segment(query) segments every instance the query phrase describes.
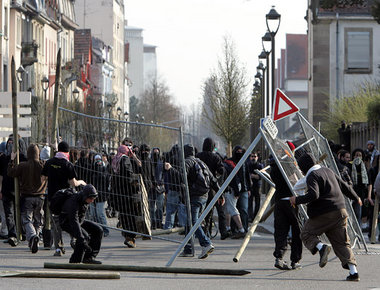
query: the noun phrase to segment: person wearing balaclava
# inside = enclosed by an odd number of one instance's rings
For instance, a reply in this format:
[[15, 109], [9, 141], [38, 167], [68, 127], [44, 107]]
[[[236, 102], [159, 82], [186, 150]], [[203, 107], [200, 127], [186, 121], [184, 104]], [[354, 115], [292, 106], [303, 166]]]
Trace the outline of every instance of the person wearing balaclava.
[[320, 256], [319, 267], [324, 267], [328, 261], [328, 256], [331, 250], [331, 246], [322, 243], [319, 237], [323, 234], [327, 236], [337, 257], [340, 259], [342, 267], [349, 270], [349, 276], [345, 279], [348, 281], [359, 281], [359, 275], [356, 268], [357, 264], [351, 247], [349, 238], [347, 234], [347, 224], [348, 214], [345, 208], [345, 200], [343, 194], [349, 198], [356, 201], [361, 205], [361, 200], [352, 188], [330, 169], [316, 164], [315, 159], [311, 154], [307, 153], [299, 157], [297, 161], [299, 167], [305, 176], [307, 189], [305, 195], [290, 197], [290, 202], [293, 206], [300, 204], [308, 204], [307, 211], [309, 218], [305, 223], [301, 233], [301, 238], [306, 248], [310, 250], [313, 255], [319, 252]]
[[[1, 155], [0, 158], [0, 199], [2, 199], [7, 227], [8, 227], [8, 239], [5, 241], [14, 247], [18, 245], [18, 241], [17, 237], [15, 219], [15, 205], [14, 182], [14, 178], [7, 175], [7, 171], [8, 165], [11, 160], [11, 154], [13, 150], [14, 141], [13, 134], [11, 134], [8, 139], [6, 145], [5, 154]], [[27, 161], [26, 154], [26, 145], [23, 139], [19, 138], [19, 162]]]
[[[275, 186], [274, 201], [275, 199], [274, 214], [274, 232], [275, 248], [273, 255], [275, 258], [275, 267], [281, 270], [294, 270], [299, 269], [302, 267], [300, 263], [302, 256], [302, 242], [300, 238], [300, 229], [297, 218], [298, 218], [298, 207], [292, 207], [288, 200], [285, 200], [293, 195], [287, 183], [274, 159], [271, 154], [269, 157], [270, 168], [271, 166], [270, 176]], [[284, 256], [287, 250], [288, 240], [288, 235], [290, 228], [292, 233], [291, 253], [290, 256], [291, 263], [289, 266], [284, 259]]]
[[101, 226], [91, 221], [85, 220], [85, 215], [89, 205], [93, 203], [99, 195], [95, 187], [91, 183], [84, 186], [83, 190], [76, 194], [74, 193], [65, 200], [62, 206], [62, 210], [59, 216], [59, 222], [62, 229], [67, 232], [76, 239], [73, 253], [68, 263], [70, 263], [102, 264], [102, 262], [95, 259], [99, 252], [101, 247], [101, 243], [103, 235], [103, 230]]
[[[178, 225], [183, 228], [186, 224], [186, 209], [183, 198], [185, 193], [183, 185], [183, 174], [176, 174], [176, 171], [172, 170], [167, 170], [164, 165], [164, 177], [166, 181], [167, 192], [166, 193], [166, 216], [165, 220], [164, 229], [172, 229], [175, 225], [175, 217], [178, 212]], [[178, 144], [174, 144], [165, 159], [165, 164], [168, 163], [175, 169], [181, 170], [180, 148]]]
[[160, 148], [154, 147], [152, 150], [151, 157], [153, 164], [154, 174], [153, 193], [152, 197], [149, 202], [150, 211], [152, 223], [152, 229], [160, 228], [161, 229], [163, 228], [162, 219], [163, 221], [164, 198], [165, 188], [164, 184], [163, 163], [161, 159], [160, 152]]
[[[237, 239], [243, 238], [248, 230], [248, 198], [250, 193], [251, 181], [249, 173], [248, 165], [248, 161], [246, 160], [241, 167], [230, 184], [232, 189], [233, 195], [236, 200], [236, 209], [239, 211], [231, 213], [232, 218], [235, 214], [239, 214], [242, 224], [243, 228], [238, 228], [236, 232], [232, 234], [232, 238]], [[238, 163], [244, 154], [246, 150], [241, 146], [238, 145], [233, 148], [232, 157], [226, 160], [226, 168], [228, 173], [232, 172], [232, 171]], [[234, 225], [232, 223], [231, 227], [233, 232]], [[230, 230], [227, 223], [227, 230]], [[227, 208], [229, 203], [227, 202]], [[227, 197], [226, 201], [228, 201]]]
[[[186, 144], [184, 147], [185, 165], [190, 201], [192, 225], [196, 223], [199, 217], [206, 206], [209, 190], [211, 188], [218, 192], [219, 187], [216, 179], [212, 174], [206, 164], [199, 159], [195, 157], [195, 147], [191, 144]], [[214, 250], [214, 247], [209, 237], [206, 236], [201, 226], [195, 232], [195, 236], [199, 241], [202, 251], [198, 258], [203, 259], [207, 258]], [[206, 180], [206, 174], [209, 178], [208, 190], [204, 187], [201, 188], [197, 182], [198, 175], [197, 170], [202, 171], [203, 176], [203, 180]], [[190, 240], [179, 257], [189, 257], [193, 256], [193, 249]], [[181, 176], [182, 172], [172, 167], [170, 163], [165, 163], [165, 169], [174, 173]], [[185, 234], [187, 234], [190, 230], [187, 225], [185, 228]]]
[[[203, 161], [208, 167], [212, 173], [215, 177], [220, 176], [224, 176], [225, 172], [224, 165], [223, 167], [222, 158], [218, 155], [214, 153], [216, 148], [215, 141], [209, 137], [204, 139], [203, 145], [202, 152], [197, 153], [196, 157]], [[222, 241], [230, 235], [226, 228], [226, 219], [225, 215], [224, 208], [221, 202], [217, 202], [215, 205], [218, 215], [218, 226]], [[208, 204], [216, 193], [213, 191], [208, 197]], [[210, 211], [209, 215], [213, 215], [213, 211]]]

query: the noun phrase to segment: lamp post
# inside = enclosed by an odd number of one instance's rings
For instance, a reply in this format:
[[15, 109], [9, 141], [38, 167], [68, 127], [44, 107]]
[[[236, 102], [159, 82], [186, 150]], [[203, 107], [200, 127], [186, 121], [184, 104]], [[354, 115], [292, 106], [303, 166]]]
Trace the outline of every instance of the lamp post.
[[[262, 100], [261, 103], [262, 109], [261, 113], [263, 118], [265, 117], [266, 113], [266, 106], [265, 89], [266, 82], [265, 78], [265, 74], [266, 68], [261, 61], [260, 61], [258, 67], [257, 65], [257, 70], [260, 71], [261, 71], [262, 78], [261, 79], [261, 87], [260, 85], [261, 92], [261, 96]], [[264, 54], [266, 55], [265, 52]], [[260, 55], [259, 58], [260, 59]]]
[[44, 76], [41, 81], [42, 88], [44, 92], [44, 112], [45, 120], [44, 120], [46, 136], [46, 142], [47, 140], [48, 134], [46, 133], [50, 132], [48, 130], [48, 126], [47, 109], [47, 101], [48, 103], [47, 96], [47, 91], [49, 87], [49, 79], [45, 76]]
[[[98, 120], [98, 129], [100, 141], [99, 139], [100, 149], [99, 147], [100, 151], [103, 147], [103, 137], [102, 124], [102, 120]], [[98, 113], [99, 117], [102, 117], [103, 113], [103, 102], [100, 98], [97, 103], [98, 105]]]
[[266, 59], [266, 84], [266, 89], [265, 116], [270, 115], [271, 106], [270, 87], [269, 89], [270, 83], [270, 74], [269, 70], [270, 66], [269, 56], [271, 52], [271, 36], [269, 32], [266, 32], [264, 36], [262, 38], [262, 42], [263, 50], [261, 54], [260, 53], [259, 58]]
[[[125, 136], [128, 136], [128, 125], [129, 124], [125, 123]], [[128, 120], [128, 118], [129, 114], [126, 110], [124, 113], [124, 117], [127, 122]]]
[[119, 107], [117, 108], [118, 122], [119, 120], [118, 125], [118, 141], [120, 145], [121, 142], [121, 137], [120, 124], [122, 109]]
[[[266, 14], [266, 23], [269, 34], [270, 32], [271, 40], [271, 59], [272, 57], [271, 63], [272, 61], [271, 74], [272, 74], [271, 79], [272, 86], [271, 105], [274, 100], [275, 94], [275, 36], [279, 28], [281, 19], [281, 16], [275, 9], [273, 5], [272, 7], [268, 14]], [[271, 106], [270, 109], [271, 111]]]
[[[108, 151], [110, 151], [107, 153], [110, 153], [111, 145], [111, 123], [109, 119], [108, 127], [109, 141], [109, 147]], [[111, 103], [107, 103], [108, 118], [111, 119], [112, 105]]]
[[[75, 109], [78, 113], [79, 109], [79, 92], [77, 88], [74, 88], [73, 92], [72, 90], [72, 95], [75, 101]], [[77, 146], [78, 138], [78, 119], [77, 115], [75, 118], [75, 146]]]
[[19, 87], [21, 92], [21, 84], [23, 80], [22, 75], [23, 77], [23, 72], [24, 74], [25, 70], [21, 64], [17, 70], [17, 80], [19, 83]]

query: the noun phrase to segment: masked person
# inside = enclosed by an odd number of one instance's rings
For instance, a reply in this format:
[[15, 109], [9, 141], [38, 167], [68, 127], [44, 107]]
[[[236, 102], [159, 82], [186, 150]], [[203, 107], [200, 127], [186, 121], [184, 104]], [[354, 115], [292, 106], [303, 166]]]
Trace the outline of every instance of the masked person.
[[149, 208], [150, 206], [150, 213], [152, 221], [152, 229], [158, 228], [163, 229], [162, 219], [163, 221], [164, 198], [165, 190], [163, 169], [164, 171], [163, 163], [161, 159], [160, 152], [160, 148], [156, 147], [152, 149], [151, 159], [153, 163], [154, 175], [155, 180], [154, 181], [154, 187], [150, 201]]
[[101, 262], [95, 259], [99, 252], [103, 235], [102, 227], [91, 221], [85, 220], [85, 215], [90, 203], [93, 203], [98, 196], [98, 194], [94, 186], [88, 183], [78, 194], [73, 194], [66, 200], [62, 206], [62, 210], [59, 216], [59, 222], [62, 229], [67, 232], [76, 239], [73, 253], [69, 261], [71, 263], [101, 264]]
[[301, 196], [293, 196], [289, 198], [292, 205], [307, 204], [307, 213], [309, 217], [304, 226], [301, 232], [301, 239], [306, 247], [310, 250], [313, 255], [319, 252], [320, 256], [319, 267], [324, 267], [328, 261], [328, 256], [332, 247], [321, 242], [319, 236], [325, 234], [331, 243], [337, 257], [340, 259], [342, 267], [349, 270], [349, 276], [345, 279], [348, 281], [359, 281], [359, 275], [356, 268], [356, 261], [350, 245], [350, 241], [347, 232], [347, 224], [348, 214], [345, 208], [345, 202], [343, 194], [349, 198], [356, 201], [361, 205], [361, 200], [350, 186], [330, 169], [316, 164], [314, 157], [311, 154], [307, 153], [299, 157], [297, 161], [300, 169], [306, 177], [306, 183], [307, 187], [306, 194]]
[[[15, 211], [15, 201], [14, 182], [14, 178], [7, 175], [8, 164], [11, 162], [11, 154], [13, 151], [14, 139], [12, 133], [7, 140], [5, 153], [0, 158], [0, 199], [2, 199], [7, 227], [8, 227], [8, 239], [4, 241], [14, 247], [18, 245], [17, 232], [16, 234]], [[26, 154], [27, 149], [24, 140], [21, 138], [19, 138], [19, 162], [27, 161]]]

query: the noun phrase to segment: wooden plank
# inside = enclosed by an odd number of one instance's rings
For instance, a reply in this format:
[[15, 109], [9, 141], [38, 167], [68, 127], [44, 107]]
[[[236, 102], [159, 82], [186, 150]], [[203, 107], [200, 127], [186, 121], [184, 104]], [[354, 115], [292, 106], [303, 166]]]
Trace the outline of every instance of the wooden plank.
[[5, 271], [0, 273], [0, 278], [14, 278], [18, 277], [29, 278], [60, 278], [81, 279], [120, 279], [120, 273], [116, 272], [98, 272], [76, 271], [72, 272], [68, 271]]
[[[18, 108], [18, 114], [23, 115], [30, 115], [31, 113], [31, 108], [29, 107], [21, 107], [23, 108]], [[0, 115], [12, 115], [12, 108], [8, 107], [4, 107], [0, 108]]]
[[[31, 117], [19, 117], [18, 120], [18, 127], [21, 128], [26, 128], [31, 127]], [[13, 119], [11, 118], [1, 118], [0, 123], [0, 127], [11, 128], [13, 128]]]
[[[20, 105], [30, 105], [31, 103], [31, 92], [18, 92], [17, 95], [17, 104]], [[0, 95], [0, 105], [2, 106], [7, 105], [11, 105], [12, 103], [12, 93], [10, 92], [1, 92]]]
[[169, 267], [142, 266], [124, 265], [116, 265], [94, 264], [90, 264], [50, 263], [44, 263], [44, 268], [57, 269], [62, 269], [101, 270], [123, 271], [142, 272], [148, 272], [171, 273], [196, 274], [213, 275], [225, 275], [240, 276], [245, 275], [251, 273], [249, 271], [237, 269], [226, 269], [204, 268], [191, 268]]

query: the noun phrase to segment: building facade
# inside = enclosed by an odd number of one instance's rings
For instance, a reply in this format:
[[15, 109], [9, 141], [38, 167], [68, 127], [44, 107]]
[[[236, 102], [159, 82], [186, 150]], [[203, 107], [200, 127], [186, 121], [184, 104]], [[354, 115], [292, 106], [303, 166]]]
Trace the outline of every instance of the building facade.
[[321, 9], [310, 2], [310, 10], [308, 11], [309, 51], [309, 105], [308, 118], [312, 123], [317, 124], [323, 119], [319, 112], [328, 110], [331, 103], [335, 100], [343, 97], [352, 96], [356, 90], [367, 82], [373, 82], [379, 79], [380, 73], [378, 66], [380, 62], [380, 55], [378, 52], [380, 48], [380, 26], [371, 15], [371, 5], [373, 1], [364, 1], [363, 5], [356, 5], [344, 8], [336, 8], [328, 10]]
[[135, 96], [138, 100], [143, 95], [144, 91], [144, 46], [142, 33], [143, 29], [126, 25], [125, 26], [125, 42], [128, 47], [128, 77], [130, 85], [129, 90], [130, 96]]
[[127, 89], [125, 93], [124, 83], [125, 77], [124, 44], [124, 1], [118, 0], [91, 0], [75, 0], [75, 9], [77, 20], [77, 22], [82, 29], [91, 29], [92, 35], [104, 41], [105, 45], [112, 47], [112, 63], [114, 67], [113, 82], [112, 80], [113, 91], [112, 95], [106, 96], [106, 101], [112, 101], [116, 99], [117, 101], [113, 109], [116, 110], [117, 106], [123, 108], [123, 111], [127, 111], [129, 99]]

